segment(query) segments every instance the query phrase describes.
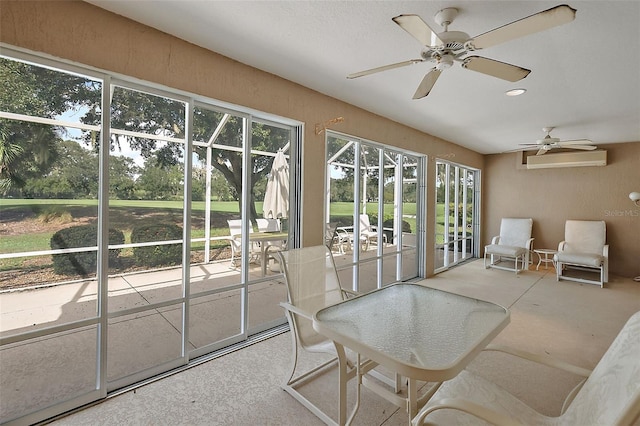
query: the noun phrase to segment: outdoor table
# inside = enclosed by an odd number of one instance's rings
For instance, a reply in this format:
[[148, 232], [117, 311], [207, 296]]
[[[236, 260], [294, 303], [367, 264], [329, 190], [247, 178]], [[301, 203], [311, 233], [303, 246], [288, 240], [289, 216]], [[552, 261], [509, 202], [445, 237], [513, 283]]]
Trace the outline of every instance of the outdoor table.
[[[313, 328], [333, 341], [339, 358], [339, 425], [346, 424], [346, 347], [368, 360], [364, 363], [375, 363], [409, 379], [406, 399], [390, 392], [380, 392], [384, 388], [362, 379], [364, 385], [399, 406], [405, 407], [411, 419], [417, 414], [418, 410], [436, 390], [437, 386], [418, 401], [416, 380], [431, 382], [443, 382], [456, 376], [509, 322], [509, 310], [496, 304], [415, 284], [397, 283], [319, 310], [313, 317]], [[359, 389], [362, 377], [358, 377], [357, 401], [349, 420], [353, 419], [359, 407]], [[362, 376], [361, 367], [359, 356], [358, 363], [358, 376]]]
[[286, 242], [288, 238], [288, 234], [284, 232], [253, 232], [249, 234], [249, 238], [250, 242], [259, 242], [261, 251], [261, 258], [262, 276], [266, 276], [267, 258], [267, 251], [268, 245], [263, 243], [270, 242]]

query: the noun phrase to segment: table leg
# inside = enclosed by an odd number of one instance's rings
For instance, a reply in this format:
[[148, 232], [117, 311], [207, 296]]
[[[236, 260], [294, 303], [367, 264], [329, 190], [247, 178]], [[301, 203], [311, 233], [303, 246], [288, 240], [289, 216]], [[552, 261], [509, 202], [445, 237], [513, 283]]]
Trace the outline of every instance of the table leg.
[[[539, 270], [539, 267], [542, 261], [542, 255], [539, 253], [537, 253], [539, 258], [538, 264], [537, 265], [536, 270]], [[546, 254], [545, 257], [546, 259]]]
[[342, 426], [346, 425], [346, 407], [347, 383], [348, 379], [347, 374], [347, 357], [343, 346], [334, 342], [338, 358], [339, 380], [339, 418], [338, 424]]
[[261, 247], [261, 262], [262, 274], [263, 278], [266, 274], [267, 260], [267, 246], [266, 242], [262, 242]]
[[408, 377], [407, 401], [407, 412], [409, 416], [409, 423], [416, 416], [418, 411], [417, 406], [418, 406], [417, 399], [417, 387], [416, 380]]

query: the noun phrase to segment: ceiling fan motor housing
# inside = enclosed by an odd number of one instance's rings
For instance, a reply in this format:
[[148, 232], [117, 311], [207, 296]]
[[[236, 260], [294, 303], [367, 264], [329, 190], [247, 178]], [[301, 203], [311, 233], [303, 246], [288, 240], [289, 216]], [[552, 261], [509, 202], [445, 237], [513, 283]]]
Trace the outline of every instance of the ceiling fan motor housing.
[[465, 49], [465, 43], [470, 39], [469, 35], [463, 32], [459, 31], [448, 31], [437, 34], [443, 44], [437, 47], [442, 50], [460, 51]]

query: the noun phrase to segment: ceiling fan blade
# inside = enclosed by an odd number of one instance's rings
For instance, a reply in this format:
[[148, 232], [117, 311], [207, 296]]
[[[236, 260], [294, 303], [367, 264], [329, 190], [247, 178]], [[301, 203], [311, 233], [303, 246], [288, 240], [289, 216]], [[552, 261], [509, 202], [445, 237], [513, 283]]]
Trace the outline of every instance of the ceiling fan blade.
[[392, 18], [393, 21], [408, 33], [420, 42], [423, 46], [432, 47], [442, 45], [443, 43], [438, 36], [436, 32], [432, 30], [429, 26], [420, 16], [413, 14], [404, 14]]
[[429, 94], [436, 82], [442, 71], [439, 70], [434, 67], [427, 73], [421, 82], [416, 91], [412, 99], [419, 99], [425, 97]]
[[549, 151], [552, 148], [549, 146], [545, 145], [541, 147], [536, 154], [537, 156], [542, 155]]
[[593, 145], [575, 145], [571, 144], [569, 145], [560, 145], [560, 147], [564, 147], [572, 149], [583, 150], [593, 150], [597, 149], [597, 146]]
[[346, 77], [349, 79], [352, 79], [388, 70], [402, 67], [426, 61], [423, 59], [413, 59], [397, 63], [387, 65], [355, 73], [350, 74]]
[[590, 140], [585, 139], [582, 139], [578, 140], [570, 140], [560, 141], [559, 144], [560, 146], [579, 145], [591, 145], [593, 142]]
[[477, 36], [470, 41], [470, 50], [483, 49], [521, 37], [532, 34], [564, 24], [573, 21], [575, 17], [576, 10], [567, 5], [560, 5], [524, 18], [497, 28]]
[[471, 56], [464, 59], [462, 63], [462, 67], [468, 69], [505, 80], [512, 82], [518, 81], [526, 77], [531, 71], [527, 69], [517, 66], [494, 60], [477, 56]]

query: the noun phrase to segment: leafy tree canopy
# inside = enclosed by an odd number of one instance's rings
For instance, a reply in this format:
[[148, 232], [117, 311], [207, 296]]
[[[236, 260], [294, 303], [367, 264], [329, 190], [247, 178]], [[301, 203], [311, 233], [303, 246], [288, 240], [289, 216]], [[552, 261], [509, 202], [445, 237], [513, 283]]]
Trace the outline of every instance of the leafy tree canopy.
[[[84, 77], [57, 71], [0, 57], [0, 110], [32, 116], [50, 118], [64, 117], [71, 114], [80, 115], [79, 122], [95, 125], [101, 123], [101, 83]], [[42, 178], [49, 174], [60, 157], [70, 153], [61, 151], [61, 136], [66, 130], [52, 126], [15, 120], [0, 119], [0, 191], [24, 187], [29, 179]], [[115, 86], [111, 102], [111, 128], [181, 139], [185, 137], [186, 126], [185, 105], [182, 101]], [[148, 168], [153, 175], [158, 170], [171, 171], [183, 163], [184, 147], [181, 143], [168, 142], [133, 134], [123, 135], [115, 133], [111, 135], [110, 151], [122, 150], [121, 144], [126, 141], [130, 149], [140, 154], [145, 160], [145, 169], [136, 171], [142, 179]], [[244, 119], [205, 108], [194, 108], [194, 141], [239, 149], [248, 138], [244, 133]], [[211, 151], [212, 165], [224, 178], [236, 194], [242, 193], [243, 158], [241, 150], [230, 150], [213, 147]], [[254, 123], [250, 132], [253, 150], [275, 152], [290, 142], [290, 131], [260, 123]], [[251, 169], [251, 215], [254, 220], [258, 215], [255, 208], [255, 187], [260, 188], [273, 163], [273, 157], [253, 154], [250, 159]], [[91, 131], [83, 131], [82, 141], [97, 153], [99, 135]], [[119, 182], [119, 189], [113, 191], [121, 196], [131, 193], [131, 182]], [[206, 158], [206, 146], [194, 146], [194, 152], [203, 163]]]

